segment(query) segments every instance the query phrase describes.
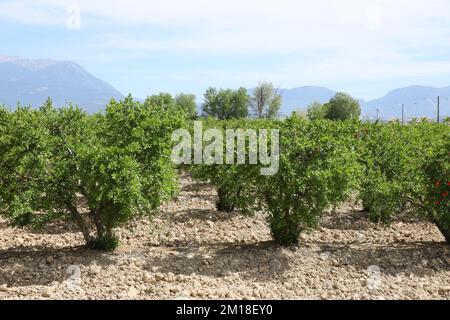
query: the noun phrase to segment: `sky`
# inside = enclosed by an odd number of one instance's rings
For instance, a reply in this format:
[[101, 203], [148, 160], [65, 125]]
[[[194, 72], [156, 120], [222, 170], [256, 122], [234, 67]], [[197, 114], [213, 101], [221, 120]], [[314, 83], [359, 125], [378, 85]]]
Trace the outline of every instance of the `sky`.
[[271, 81], [276, 87], [291, 88], [308, 85], [324, 86], [337, 91], [344, 91], [364, 100], [384, 96], [389, 90], [410, 85], [427, 85], [441, 87], [450, 86], [450, 0], [312, 0], [308, 1], [294, 0], [141, 0], [0, 0], [0, 55], [76, 61], [94, 75], [110, 83], [125, 95], [129, 93], [141, 98], [153, 93], [164, 92], [172, 93], [187, 92], [202, 96], [208, 86], [226, 88], [253, 87], [260, 81]]

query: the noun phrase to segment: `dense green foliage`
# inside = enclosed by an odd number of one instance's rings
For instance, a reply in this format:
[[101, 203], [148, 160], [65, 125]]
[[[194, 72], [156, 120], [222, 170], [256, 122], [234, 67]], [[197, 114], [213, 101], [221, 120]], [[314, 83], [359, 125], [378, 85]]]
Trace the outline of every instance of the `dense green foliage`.
[[253, 89], [252, 96], [249, 96], [247, 89], [242, 87], [236, 90], [228, 89], [218, 89], [210, 87], [206, 91], [204, 95], [204, 102], [202, 106], [203, 116], [208, 117], [212, 117], [221, 120], [239, 119], [246, 118], [250, 115], [249, 108], [251, 107], [253, 112], [252, 116], [261, 119], [273, 119], [277, 118], [282, 101], [282, 97], [270, 82], [260, 82], [257, 87]]
[[152, 95], [147, 97], [145, 103], [149, 104], [147, 105], [152, 105], [167, 109], [173, 109], [175, 106], [175, 101], [171, 94], [170, 93], [160, 92], [162, 93]]
[[412, 190], [416, 185], [414, 180], [417, 176], [416, 171], [418, 170], [416, 158], [418, 149], [414, 149], [414, 144], [409, 143], [420, 137], [409, 137], [410, 129], [397, 123], [388, 124], [388, 125], [376, 124], [368, 124], [363, 127], [359, 133], [363, 143], [361, 145], [360, 161], [364, 164], [365, 171], [361, 183], [361, 191], [360, 195], [363, 203], [364, 209], [370, 212], [372, 220], [375, 222], [382, 221], [387, 223], [392, 215], [404, 209], [407, 197], [411, 194]]
[[361, 113], [361, 109], [358, 101], [351, 97], [350, 95], [340, 92], [335, 95], [326, 105], [326, 118], [330, 120], [342, 120], [359, 119]]
[[355, 119], [359, 119], [361, 113], [361, 109], [358, 101], [353, 98], [349, 95], [345, 93], [339, 92], [335, 96], [331, 98], [329, 102], [324, 104], [317, 103], [317, 102], [310, 105], [307, 110], [307, 115], [310, 120], [327, 119], [337, 121], [350, 120]]
[[[206, 130], [213, 128], [221, 130], [224, 136], [226, 135], [226, 130], [237, 130], [242, 129], [244, 134], [243, 142], [245, 147], [245, 164], [237, 164], [237, 153], [238, 139], [233, 139], [234, 146], [232, 148], [234, 156], [233, 163], [227, 163], [227, 159], [224, 159], [222, 164], [198, 164], [187, 167], [188, 169], [196, 179], [212, 184], [217, 189], [218, 195], [218, 199], [216, 206], [219, 211], [231, 212], [238, 209], [245, 213], [250, 214], [255, 211], [255, 200], [257, 196], [257, 189], [261, 182], [260, 169], [264, 166], [260, 163], [252, 164], [249, 163], [250, 145], [248, 131], [254, 129], [256, 133], [259, 129], [264, 129], [277, 128], [278, 121], [260, 120], [237, 120], [219, 121], [212, 119], [207, 119], [203, 124], [203, 129]], [[226, 143], [224, 143], [223, 150], [226, 155]]]
[[360, 169], [354, 144], [354, 133], [357, 125], [336, 123], [326, 121], [310, 122], [293, 117], [284, 123], [281, 131], [280, 152], [280, 165], [278, 173], [267, 178], [262, 188], [265, 205], [269, 213], [270, 226], [275, 240], [284, 245], [289, 245], [298, 241], [299, 234], [308, 227], [315, 227], [322, 213], [330, 206], [342, 202], [348, 198], [357, 185]]
[[[120, 102], [112, 100], [104, 113], [89, 116], [78, 108], [70, 107], [55, 109], [49, 101], [39, 109], [19, 108], [14, 112], [1, 111], [0, 170], [0, 211], [18, 225], [30, 224], [37, 226], [56, 218], [73, 220], [78, 226], [89, 246], [99, 249], [113, 249], [118, 241], [112, 230], [137, 215], [151, 215], [159, 206], [161, 202], [171, 196], [176, 190], [176, 175], [170, 160], [171, 142], [170, 138], [173, 130], [182, 124], [182, 117], [157, 105], [141, 104], [129, 97]], [[91, 233], [89, 219], [94, 223], [96, 234]], [[89, 212], [83, 215], [82, 210]]]
[[447, 242], [450, 243], [450, 157], [450, 132], [447, 131], [444, 142], [437, 145], [428, 162], [424, 163], [423, 168], [425, 175], [425, 191], [423, 195], [418, 195], [421, 202], [419, 206], [419, 210], [432, 221], [435, 223], [444, 236]]
[[307, 111], [307, 117], [311, 120], [319, 120], [324, 119], [326, 118], [327, 110], [327, 106], [318, 102], [315, 102], [308, 106]]
[[[196, 178], [211, 183], [218, 191], [219, 198], [217, 208], [224, 211], [240, 210], [246, 213], [254, 213], [263, 210], [269, 212], [269, 221], [274, 238], [281, 244], [295, 243], [300, 232], [306, 228], [315, 226], [323, 211], [348, 199], [352, 195], [358, 194], [373, 221], [389, 222], [391, 216], [410, 207], [412, 212], [423, 213], [426, 218], [438, 224], [441, 230], [446, 230], [449, 216], [447, 195], [448, 179], [449, 126], [423, 122], [416, 122], [404, 127], [397, 122], [386, 124], [365, 124], [355, 121], [341, 121], [337, 122], [325, 120], [308, 121], [294, 116], [283, 121], [260, 121], [250, 120], [209, 122], [204, 128], [215, 127], [225, 132], [225, 128], [266, 129], [276, 128], [280, 130], [280, 161], [278, 173], [272, 176], [261, 176], [259, 170], [263, 165], [212, 164], [194, 165], [189, 168]], [[439, 190], [429, 189], [432, 179], [440, 181]], [[439, 193], [441, 197], [439, 204], [435, 196]], [[245, 142], [248, 153], [248, 137]]]
[[[239, 209], [248, 213], [254, 213], [262, 209], [269, 211], [269, 220], [274, 238], [280, 243], [288, 245], [296, 242], [301, 231], [316, 224], [321, 214], [328, 206], [344, 201], [356, 186], [360, 170], [353, 143], [356, 124], [348, 125], [326, 121], [312, 122], [293, 117], [284, 121], [259, 121], [253, 120], [229, 122], [222, 122], [223, 128], [268, 129], [280, 129], [280, 160], [278, 173], [271, 176], [262, 176], [259, 171], [263, 166], [259, 161], [257, 165], [220, 164], [192, 166], [191, 171], [195, 177], [208, 182], [216, 187], [219, 195], [218, 208], [227, 211]], [[246, 150], [249, 150], [248, 139], [246, 139]]]
[[220, 120], [233, 119], [245, 118], [249, 115], [248, 107], [250, 99], [245, 88], [242, 87], [236, 90], [224, 89], [208, 88], [204, 96], [204, 102], [202, 106], [203, 115], [213, 117]]
[[[361, 140], [359, 161], [364, 164], [365, 171], [361, 183], [360, 195], [365, 209], [370, 212], [372, 220], [377, 221], [388, 222], [395, 213], [404, 211], [408, 206], [412, 205], [414, 210], [419, 210], [425, 200], [424, 195], [427, 191], [427, 174], [425, 168], [434, 161], [436, 156], [446, 149], [443, 143], [448, 139], [449, 127], [444, 125], [437, 125], [425, 122], [416, 122], [404, 127], [397, 122], [387, 124], [365, 124], [357, 135]], [[444, 156], [441, 161], [446, 161]]]
[[196, 99], [195, 95], [191, 94], [187, 94], [181, 93], [175, 96], [175, 104], [177, 107], [177, 109], [183, 111], [185, 114], [187, 119], [195, 119], [197, 116], [197, 108]]
[[182, 93], [178, 94], [174, 97], [168, 93], [159, 93], [159, 94], [148, 96], [143, 104], [149, 107], [153, 106], [157, 106], [167, 111], [174, 112], [180, 112], [184, 113], [186, 119], [195, 119], [197, 116], [197, 110], [196, 99], [195, 95]]

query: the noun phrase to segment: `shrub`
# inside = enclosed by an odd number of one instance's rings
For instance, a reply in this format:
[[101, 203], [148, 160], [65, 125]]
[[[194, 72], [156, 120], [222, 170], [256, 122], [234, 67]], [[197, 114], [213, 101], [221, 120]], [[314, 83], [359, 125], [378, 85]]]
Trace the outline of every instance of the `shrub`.
[[[172, 130], [181, 125], [181, 117], [156, 105], [144, 106], [130, 97], [118, 102], [112, 100], [104, 113], [89, 116], [77, 107], [54, 109], [50, 100], [40, 109], [19, 108], [13, 113], [0, 112], [1, 128], [0, 153], [0, 212], [17, 224], [38, 226], [54, 219], [71, 219], [77, 224], [88, 246], [98, 249], [112, 250], [118, 242], [112, 230], [137, 215], [151, 215], [159, 206], [161, 202], [171, 196], [176, 190], [176, 175], [170, 160]], [[88, 215], [82, 214], [80, 203], [87, 209]], [[92, 233], [89, 220], [93, 221], [96, 233]]]
[[[198, 180], [209, 183], [216, 188], [218, 195], [218, 199], [216, 206], [219, 211], [230, 212], [238, 209], [245, 213], [250, 214], [255, 211], [254, 207], [257, 206], [255, 199], [259, 199], [256, 194], [257, 190], [258, 182], [261, 178], [260, 173], [261, 164], [249, 164], [248, 158], [249, 150], [249, 136], [245, 134], [245, 150], [247, 155], [245, 164], [237, 164], [237, 140], [234, 138], [234, 164], [227, 164], [225, 159], [223, 159], [223, 164], [196, 164], [188, 167], [189, 172]], [[261, 120], [236, 120], [220, 121], [208, 119], [203, 122], [203, 129], [206, 130], [212, 128], [220, 130], [224, 137], [226, 136], [226, 130], [247, 129], [251, 129], [256, 130], [270, 128], [276, 126], [277, 121]], [[226, 154], [226, 143], [225, 139], [223, 152]]]
[[282, 245], [290, 245], [296, 243], [301, 232], [307, 228], [316, 226], [319, 218], [327, 207], [334, 205], [347, 199], [356, 187], [360, 171], [354, 144], [355, 144], [354, 133], [358, 124], [349, 122], [313, 121], [307, 121], [294, 117], [286, 120], [281, 129], [280, 136], [280, 159], [279, 170], [276, 175], [265, 178], [262, 195], [269, 214], [270, 227], [275, 240]]
[[261, 165], [248, 164], [194, 165], [189, 168], [195, 178], [211, 183], [218, 191], [219, 199], [217, 206], [219, 210], [228, 210], [239, 209], [242, 213], [252, 214], [262, 209], [268, 211], [270, 227], [275, 240], [282, 245], [290, 245], [297, 242], [299, 234], [305, 229], [316, 225], [321, 214], [330, 206], [346, 200], [357, 185], [360, 169], [357, 159], [355, 134], [358, 124], [352, 122], [308, 121], [294, 116], [284, 121], [256, 120], [209, 122], [204, 128], [212, 127], [224, 129], [225, 128], [280, 129], [280, 156], [278, 173], [272, 176], [263, 176], [260, 172]]
[[413, 201], [417, 204], [418, 209], [431, 221], [435, 223], [445, 238], [448, 243], [450, 243], [450, 156], [450, 132], [443, 136], [441, 143], [437, 144], [429, 160], [424, 163], [423, 168], [425, 179], [425, 186], [423, 195], [417, 195]]
[[370, 213], [370, 217], [373, 222], [382, 222], [387, 223], [395, 212], [400, 211], [408, 194], [408, 179], [406, 175], [409, 169], [412, 169], [412, 155], [402, 132], [406, 129], [399, 124], [390, 124], [386, 125], [380, 124], [367, 124], [360, 133], [362, 137], [363, 144], [361, 146], [360, 160], [364, 166], [364, 174], [361, 183], [361, 190], [360, 194], [364, 209]]
[[366, 124], [359, 132], [362, 142], [360, 146], [360, 160], [364, 168], [364, 174], [361, 181], [360, 195], [365, 210], [369, 212], [372, 221], [387, 223], [395, 213], [404, 211], [411, 199], [424, 193], [424, 181], [425, 177], [421, 168], [426, 162], [430, 154], [433, 154], [433, 146], [443, 138], [439, 135], [445, 127], [423, 122], [417, 122], [407, 126], [403, 126], [398, 123], [382, 124]]

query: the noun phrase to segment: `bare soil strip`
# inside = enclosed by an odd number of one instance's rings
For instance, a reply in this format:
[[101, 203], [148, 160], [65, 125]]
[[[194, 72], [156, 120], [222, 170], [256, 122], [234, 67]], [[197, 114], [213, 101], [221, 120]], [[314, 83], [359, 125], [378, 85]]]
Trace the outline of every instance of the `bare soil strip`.
[[299, 246], [288, 248], [277, 247], [272, 241], [264, 216], [244, 217], [238, 213], [226, 214], [216, 212], [214, 205], [216, 198], [215, 191], [206, 185], [192, 181], [187, 177], [182, 178], [182, 193], [177, 199], [163, 206], [159, 215], [151, 223], [144, 218], [118, 230], [122, 246], [114, 254], [84, 250], [82, 237], [74, 227], [58, 224], [52, 225], [39, 232], [9, 228], [5, 221], [0, 221], [0, 299], [257, 299], [450, 299], [450, 249], [434, 225], [404, 216], [388, 226], [378, 226], [370, 223], [366, 213], [347, 206], [324, 216], [319, 229], [302, 235]]

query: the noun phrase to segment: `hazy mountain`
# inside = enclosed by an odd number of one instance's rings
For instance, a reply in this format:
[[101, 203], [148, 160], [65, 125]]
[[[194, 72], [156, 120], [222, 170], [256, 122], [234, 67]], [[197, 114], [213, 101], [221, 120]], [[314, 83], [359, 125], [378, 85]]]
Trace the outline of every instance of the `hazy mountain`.
[[61, 106], [71, 102], [77, 104], [90, 112], [94, 112], [104, 107], [112, 97], [119, 99], [123, 98], [122, 94], [106, 82], [93, 76], [79, 65], [70, 61], [36, 60], [23, 59], [0, 56], [0, 104], [5, 104], [11, 107], [15, 107], [18, 101], [23, 105], [39, 106], [50, 96], [56, 106]]
[[[377, 109], [379, 109], [379, 116], [384, 119], [401, 118], [402, 112], [402, 108], [401, 104], [405, 104], [405, 115], [408, 120], [414, 117], [429, 117], [434, 119], [436, 115], [437, 96], [441, 97], [440, 111], [441, 117], [450, 116], [450, 87], [438, 88], [422, 86], [412, 86], [393, 90], [388, 93], [384, 97], [368, 101], [359, 99], [362, 109], [362, 117], [375, 119], [377, 115]], [[328, 88], [307, 86], [296, 88], [290, 90], [282, 89], [280, 91], [283, 99], [283, 103], [280, 112], [283, 115], [289, 115], [293, 111], [301, 109], [305, 110], [309, 104], [316, 101], [323, 103], [327, 102], [336, 92]]]
[[440, 112], [441, 116], [450, 116], [450, 87], [438, 88], [422, 86], [410, 86], [408, 87], [392, 90], [388, 94], [381, 98], [362, 103], [363, 114], [364, 114], [368, 117], [376, 117], [377, 107], [380, 111], [380, 116], [385, 119], [401, 118], [402, 104], [405, 104], [405, 116], [409, 119], [415, 117], [429, 117], [434, 119], [436, 116], [436, 111], [437, 97], [441, 96]]

